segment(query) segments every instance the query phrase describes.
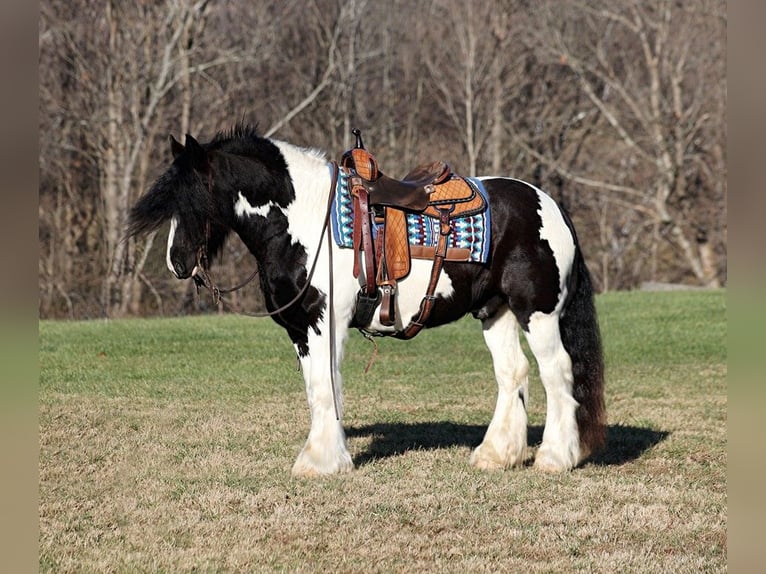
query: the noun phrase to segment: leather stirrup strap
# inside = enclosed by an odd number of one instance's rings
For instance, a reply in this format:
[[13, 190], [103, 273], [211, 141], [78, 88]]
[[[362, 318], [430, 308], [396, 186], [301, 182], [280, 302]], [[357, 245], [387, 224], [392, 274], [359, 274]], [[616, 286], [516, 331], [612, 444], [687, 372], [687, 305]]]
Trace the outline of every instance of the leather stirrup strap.
[[359, 277], [360, 271], [360, 263], [359, 252], [363, 250], [362, 237], [362, 216], [361, 201], [357, 193], [357, 190], [352, 190], [352, 194], [353, 200], [352, 204], [353, 212], [353, 217], [352, 221], [354, 222], [352, 233], [352, 242], [354, 255], [353, 276], [355, 279]]
[[394, 302], [396, 291], [396, 280], [391, 278], [389, 271], [389, 261], [387, 255], [386, 242], [389, 231], [388, 226], [388, 220], [383, 220], [387, 222], [379, 228], [376, 243], [376, 258], [378, 262], [378, 269], [377, 282], [382, 296], [379, 317], [381, 324], [385, 326], [393, 326], [395, 323], [395, 309]]
[[354, 183], [352, 178], [352, 195], [355, 199], [354, 204], [354, 249], [355, 253], [354, 276], [359, 277], [359, 261], [357, 252], [361, 249], [364, 255], [365, 271], [365, 293], [370, 295], [376, 291], [375, 272], [375, 262], [373, 242], [367, 190], [361, 183]]
[[429, 283], [424, 298], [422, 299], [417, 317], [410, 322], [407, 327], [394, 335], [398, 338], [407, 340], [412, 338], [420, 332], [429, 316], [433, 307], [435, 300], [434, 294], [447, 252], [448, 237], [451, 232], [451, 227], [449, 221], [451, 212], [454, 206], [439, 208], [440, 232], [437, 244]]
[[381, 285], [380, 289], [382, 294], [379, 318], [382, 325], [389, 327], [394, 325], [396, 321], [395, 301], [396, 291], [396, 280], [392, 280]]

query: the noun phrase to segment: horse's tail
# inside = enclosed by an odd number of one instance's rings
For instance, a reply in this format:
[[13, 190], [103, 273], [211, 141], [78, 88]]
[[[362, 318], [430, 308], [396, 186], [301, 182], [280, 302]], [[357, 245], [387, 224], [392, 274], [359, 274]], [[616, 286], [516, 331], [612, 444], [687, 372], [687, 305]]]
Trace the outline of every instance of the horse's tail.
[[602, 449], [606, 442], [606, 413], [604, 397], [604, 365], [600, 332], [595, 305], [591, 277], [584, 260], [578, 243], [575, 236], [576, 248], [569, 293], [560, 321], [560, 328], [563, 345], [569, 354], [572, 362], [573, 382], [573, 396], [579, 405], [576, 410], [576, 418], [578, 426], [582, 459]]

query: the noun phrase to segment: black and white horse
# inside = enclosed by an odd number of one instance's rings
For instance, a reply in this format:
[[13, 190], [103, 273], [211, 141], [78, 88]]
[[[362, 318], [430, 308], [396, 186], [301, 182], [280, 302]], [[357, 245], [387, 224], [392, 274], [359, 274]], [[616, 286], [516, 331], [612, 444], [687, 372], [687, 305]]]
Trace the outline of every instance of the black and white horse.
[[[300, 361], [312, 417], [309, 436], [292, 469], [293, 475], [320, 475], [345, 472], [353, 468], [340, 415], [342, 386], [339, 368], [361, 281], [353, 276], [355, 250], [339, 247], [325, 232], [335, 165], [319, 152], [260, 137], [251, 127], [239, 126], [203, 145], [187, 134], [184, 146], [172, 139], [173, 163], [130, 211], [130, 235], [146, 233], [170, 220], [167, 265], [179, 280], [202, 274], [200, 252], [213, 258], [233, 230], [257, 259], [266, 308], [279, 311], [273, 318], [288, 331]], [[487, 263], [445, 262], [436, 290], [436, 301], [425, 327], [433, 327], [457, 320], [469, 312], [482, 322], [484, 338], [492, 356], [498, 388], [497, 404], [485, 437], [469, 458], [472, 465], [484, 470], [522, 465], [527, 445], [528, 362], [520, 344], [519, 329], [523, 331], [538, 365], [547, 400], [546, 425], [533, 466], [548, 472], [572, 469], [605, 444], [603, 358], [591, 282], [571, 221], [548, 195], [528, 183], [504, 177], [481, 177], [491, 208], [491, 241]], [[399, 282], [397, 325], [385, 328], [375, 316], [366, 331], [389, 334], [407, 324], [417, 313], [432, 270], [430, 261], [413, 260], [410, 274]]]

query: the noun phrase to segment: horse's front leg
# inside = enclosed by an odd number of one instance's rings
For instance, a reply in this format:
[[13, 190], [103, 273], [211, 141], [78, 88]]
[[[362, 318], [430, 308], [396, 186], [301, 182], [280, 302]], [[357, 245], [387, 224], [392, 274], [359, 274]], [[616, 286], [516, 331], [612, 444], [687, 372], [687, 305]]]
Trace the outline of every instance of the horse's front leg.
[[527, 449], [527, 418], [526, 406], [528, 398], [528, 371], [529, 365], [521, 345], [518, 332], [518, 321], [508, 307], [504, 307], [493, 318], [483, 320], [483, 332], [486, 343], [491, 353], [498, 387], [498, 396], [494, 414], [482, 442], [473, 452], [470, 459], [471, 464], [479, 469], [490, 470], [523, 465]]
[[[333, 365], [330, 352], [329, 335], [309, 332], [309, 353], [303, 356], [299, 354], [311, 417], [311, 426], [308, 438], [292, 468], [292, 475], [297, 476], [314, 476], [350, 472], [353, 468], [353, 463], [346, 444], [346, 439], [342, 424], [342, 382], [340, 370], [345, 333], [336, 334], [336, 360]], [[334, 382], [331, 373], [334, 368]]]

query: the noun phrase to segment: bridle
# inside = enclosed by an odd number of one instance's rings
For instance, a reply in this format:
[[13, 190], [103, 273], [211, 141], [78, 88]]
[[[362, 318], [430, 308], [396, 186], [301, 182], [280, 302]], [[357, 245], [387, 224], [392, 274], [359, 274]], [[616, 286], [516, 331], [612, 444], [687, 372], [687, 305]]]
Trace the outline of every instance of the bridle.
[[[328, 269], [329, 275], [328, 306], [329, 346], [331, 368], [330, 373], [330, 380], [336, 419], [340, 421], [340, 410], [335, 379], [336, 363], [336, 335], [334, 305], [334, 301], [332, 231], [330, 225], [331, 212], [339, 174], [339, 167], [336, 161], [331, 161], [332, 175], [325, 216], [321, 232], [317, 244], [316, 253], [304, 284], [297, 294], [287, 303], [274, 310], [257, 313], [241, 311], [234, 304], [224, 300], [220, 295], [240, 289], [252, 281], [259, 272], [258, 266], [246, 280], [234, 287], [222, 289], [217, 286], [210, 275], [208, 266], [209, 262], [207, 247], [211, 234], [211, 221], [207, 220], [205, 226], [205, 241], [197, 250], [197, 266], [193, 277], [198, 290], [200, 286], [204, 286], [211, 294], [215, 305], [221, 302], [227, 305], [239, 314], [255, 317], [265, 317], [278, 315], [287, 310], [303, 298], [309, 287], [318, 262], [322, 242], [326, 239], [328, 248]], [[212, 197], [213, 185], [212, 165], [208, 171], [208, 187]], [[287, 322], [284, 317], [280, 317], [281, 321]]]
[[[258, 275], [260, 270], [257, 265], [251, 274], [242, 282], [232, 287], [226, 288], [220, 288], [213, 280], [210, 274], [208, 263], [207, 245], [209, 238], [209, 232], [206, 231], [205, 245], [199, 247], [197, 251], [197, 261], [193, 277], [198, 294], [200, 287], [205, 287], [211, 294], [213, 305], [217, 306], [219, 302], [226, 303], [223, 299], [221, 295], [238, 291], [247, 285]], [[209, 222], [205, 227], [209, 229]]]
[[[213, 280], [209, 270], [209, 265], [208, 246], [211, 236], [211, 222], [209, 218], [205, 221], [205, 232], [203, 242], [199, 245], [196, 255], [196, 265], [192, 274], [198, 295], [200, 287], [205, 287], [210, 293], [212, 297], [213, 305], [216, 306], [223, 301], [221, 295], [236, 291], [244, 287], [252, 281], [258, 274], [260, 270], [258, 265], [246, 280], [236, 286], [228, 288], [220, 288]], [[212, 164], [208, 163], [208, 192], [212, 200], [213, 192], [213, 168]]]
[[[332, 239], [329, 223], [339, 170], [338, 164], [332, 161], [332, 178], [325, 216], [321, 233], [317, 245], [316, 253], [305, 283], [296, 295], [288, 302], [274, 310], [261, 312], [244, 312], [233, 303], [224, 299], [222, 295], [238, 291], [250, 283], [259, 274], [260, 269], [257, 265], [251, 274], [242, 282], [232, 287], [222, 288], [215, 283], [209, 271], [209, 260], [207, 247], [211, 236], [211, 222], [208, 218], [205, 224], [205, 236], [204, 241], [197, 249], [196, 265], [193, 277], [198, 293], [200, 287], [204, 287], [210, 292], [214, 307], [220, 302], [232, 308], [238, 313], [255, 317], [267, 317], [277, 315], [289, 309], [303, 297], [308, 289], [317, 264], [321, 245], [326, 232], [328, 244], [330, 261], [332, 257], [332, 250], [329, 243]], [[208, 188], [211, 195], [213, 191], [212, 165], [208, 172]], [[332, 290], [332, 275], [330, 275], [330, 284]]]

